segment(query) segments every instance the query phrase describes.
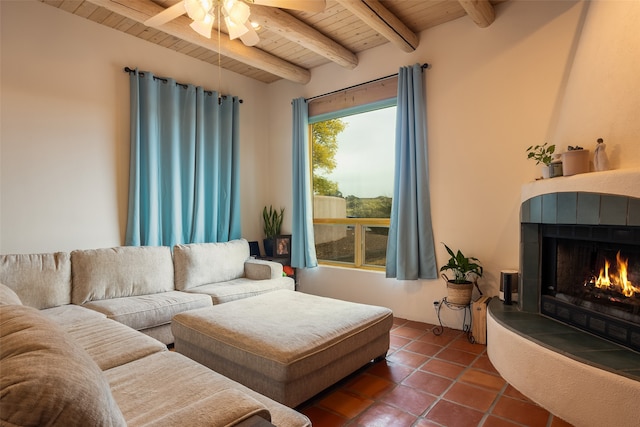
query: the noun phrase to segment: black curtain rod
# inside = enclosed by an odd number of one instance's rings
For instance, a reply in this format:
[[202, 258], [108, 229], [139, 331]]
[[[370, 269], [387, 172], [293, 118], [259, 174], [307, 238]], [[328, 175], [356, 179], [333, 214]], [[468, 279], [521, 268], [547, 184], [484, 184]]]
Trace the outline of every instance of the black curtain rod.
[[[167, 78], [160, 77], [153, 75], [154, 80], [158, 80], [163, 82], [165, 83], [169, 82]], [[135, 72], [137, 70], [131, 68], [127, 66], [124, 67], [124, 72], [131, 73]], [[188, 86], [188, 84], [184, 84], [182, 83], [176, 82], [176, 85], [180, 86], [186, 89]], [[213, 91], [205, 90], [204, 92], [209, 95], [213, 95]], [[227, 96], [222, 94], [221, 98], [226, 98]], [[239, 99], [239, 103], [243, 103], [243, 99]]]
[[[327, 96], [338, 93], [355, 88], [368, 84], [387, 79], [394, 77], [398, 75], [398, 72], [390, 75], [378, 78], [365, 82], [361, 83], [345, 88], [337, 90], [324, 94], [308, 98], [304, 98], [306, 102], [319, 98]], [[425, 63], [421, 65], [422, 70], [429, 68], [431, 64]]]

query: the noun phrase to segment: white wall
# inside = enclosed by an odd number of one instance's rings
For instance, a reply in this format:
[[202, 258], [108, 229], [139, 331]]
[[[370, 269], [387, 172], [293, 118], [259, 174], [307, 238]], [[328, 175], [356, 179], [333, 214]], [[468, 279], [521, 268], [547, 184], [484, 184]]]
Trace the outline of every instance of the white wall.
[[0, 1], [1, 27], [1, 140], [0, 253], [25, 253], [115, 246], [123, 244], [127, 209], [129, 145], [129, 82], [124, 66], [135, 67], [184, 82], [239, 96], [245, 101], [241, 106], [242, 201], [244, 234], [256, 238], [261, 235], [260, 211], [267, 200], [260, 185], [268, 174], [268, 165], [261, 161], [269, 153], [264, 130], [269, 126], [264, 112], [268, 107], [265, 84], [223, 70], [221, 83], [217, 67], [92, 22], [36, 1]]
[[[399, 66], [425, 62], [433, 65], [426, 73], [428, 137], [432, 215], [439, 267], [446, 261], [446, 254], [440, 241], [480, 259], [485, 267], [485, 276], [479, 284], [488, 295], [497, 295], [500, 270], [518, 268], [520, 191], [522, 184], [533, 180], [539, 173], [539, 168], [525, 158], [528, 145], [568, 139], [561, 131], [568, 135], [585, 132], [580, 115], [566, 125], [564, 117], [601, 110], [595, 101], [570, 96], [585, 91], [585, 85], [572, 82], [564, 94], [569, 76], [581, 75], [593, 86], [593, 75], [606, 71], [617, 90], [607, 112], [593, 117], [581, 145], [588, 146], [601, 135], [626, 155], [613, 158], [614, 168], [639, 166], [637, 93], [626, 89], [637, 89], [640, 72], [637, 62], [637, 2], [608, 2], [590, 7], [584, 2], [511, 1], [497, 6], [497, 20], [489, 27], [481, 30], [465, 17], [423, 32], [416, 53], [404, 54], [388, 44], [361, 54], [355, 73], [330, 64], [314, 70], [311, 82], [303, 88], [284, 82], [274, 83], [268, 88], [272, 98], [271, 139], [275, 153], [290, 150], [290, 139], [286, 132], [290, 127], [289, 100], [298, 96], [311, 97], [396, 72]], [[444, 280], [402, 281], [386, 279], [383, 273], [365, 272], [329, 267], [320, 267], [300, 272], [300, 290], [310, 293], [391, 307], [396, 316], [433, 323], [437, 321], [432, 303], [446, 295]], [[597, 51], [615, 41], [618, 47], [607, 52], [604, 64], [592, 59], [592, 42], [600, 37]], [[448, 326], [461, 327], [461, 314], [442, 309], [443, 319]], [[272, 198], [287, 204], [286, 195], [272, 193]], [[635, 59], [628, 59], [626, 54], [635, 54]], [[629, 8], [635, 11], [627, 15], [624, 11]], [[579, 54], [573, 66], [576, 50]]]
[[627, 168], [640, 165], [640, 28], [640, 0], [626, 1], [595, 1], [591, 3], [573, 65], [562, 101], [560, 112], [556, 117], [557, 123], [550, 141], [565, 150], [568, 145], [581, 145], [593, 154], [597, 138], [602, 137], [607, 145], [607, 153], [613, 168]]
[[[434, 232], [440, 266], [446, 257], [440, 241], [481, 259], [487, 271], [480, 287], [495, 296], [500, 269], [518, 267], [520, 186], [536, 177], [539, 169], [526, 159], [525, 147], [546, 141], [591, 144], [600, 136], [610, 145], [614, 168], [640, 167], [638, 132], [638, 1], [579, 2], [511, 1], [497, 6], [497, 21], [482, 30], [465, 17], [423, 32], [419, 49], [408, 55], [387, 44], [359, 55], [360, 65], [351, 72], [330, 64], [313, 70], [311, 83], [304, 86], [282, 81], [267, 85], [225, 71], [219, 86], [217, 68], [37, 2], [0, 2], [1, 69], [0, 132], [0, 249], [1, 253], [50, 251], [113, 246], [123, 242], [126, 215], [128, 168], [128, 81], [122, 67], [131, 66], [243, 97], [241, 131], [243, 235], [252, 239], [262, 239], [260, 216], [263, 205], [286, 207], [283, 233], [291, 230], [291, 99], [301, 96], [310, 97], [397, 72], [399, 66], [428, 61], [433, 67], [426, 71], [428, 133]], [[435, 323], [433, 302], [445, 295], [443, 280], [406, 282], [385, 279], [382, 273], [322, 267], [299, 273], [302, 291], [392, 307], [396, 316]], [[444, 321], [458, 327], [460, 319], [455, 314]]]

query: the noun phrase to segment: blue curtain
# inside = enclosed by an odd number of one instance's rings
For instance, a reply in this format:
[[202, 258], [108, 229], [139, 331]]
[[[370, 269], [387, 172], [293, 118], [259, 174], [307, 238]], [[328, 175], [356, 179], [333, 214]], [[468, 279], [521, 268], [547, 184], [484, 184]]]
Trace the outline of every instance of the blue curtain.
[[131, 120], [129, 205], [125, 241], [126, 245], [159, 245], [170, 246], [181, 243], [211, 242], [226, 241], [240, 237], [238, 118], [239, 109], [237, 97], [219, 97], [216, 92], [208, 92], [200, 87], [176, 83], [172, 78], [156, 78], [151, 72], [130, 72]]
[[312, 188], [311, 183], [310, 150], [308, 136], [308, 105], [304, 98], [293, 99], [293, 175], [293, 200], [291, 266], [298, 268], [308, 268], [317, 266], [313, 229]]
[[387, 248], [386, 269], [386, 277], [402, 280], [433, 279], [437, 278], [437, 272], [431, 220], [428, 165], [426, 114], [426, 102], [424, 93], [422, 65], [416, 64], [410, 67], [402, 67], [399, 71], [397, 104], [394, 190]]

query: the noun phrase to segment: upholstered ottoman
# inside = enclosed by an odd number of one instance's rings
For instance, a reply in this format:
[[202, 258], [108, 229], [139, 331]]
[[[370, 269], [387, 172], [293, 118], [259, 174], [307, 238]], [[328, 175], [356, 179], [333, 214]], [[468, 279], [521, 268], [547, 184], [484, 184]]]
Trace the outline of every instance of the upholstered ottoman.
[[279, 290], [248, 298], [181, 313], [173, 317], [172, 326], [176, 350], [216, 371], [290, 407], [294, 407], [376, 358], [385, 356], [389, 346], [389, 334], [393, 321], [392, 311], [382, 307], [354, 303], [285, 290]]

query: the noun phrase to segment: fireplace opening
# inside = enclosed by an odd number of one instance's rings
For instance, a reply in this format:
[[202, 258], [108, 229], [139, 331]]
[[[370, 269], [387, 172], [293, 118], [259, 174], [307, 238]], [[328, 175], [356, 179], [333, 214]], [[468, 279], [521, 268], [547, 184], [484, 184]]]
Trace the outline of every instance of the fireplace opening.
[[542, 234], [540, 307], [541, 313], [640, 351], [640, 245], [636, 241], [640, 227], [556, 225], [544, 225], [541, 229]]

